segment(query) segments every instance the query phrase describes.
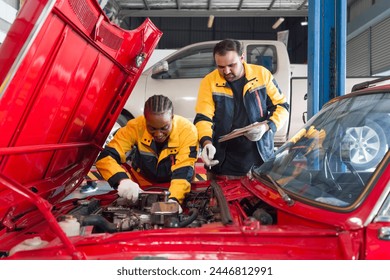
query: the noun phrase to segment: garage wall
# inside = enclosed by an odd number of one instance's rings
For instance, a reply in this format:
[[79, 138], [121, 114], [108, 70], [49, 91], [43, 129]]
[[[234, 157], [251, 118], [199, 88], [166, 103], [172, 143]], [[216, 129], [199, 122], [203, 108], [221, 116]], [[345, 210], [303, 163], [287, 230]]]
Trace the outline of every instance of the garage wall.
[[[307, 62], [307, 26], [301, 26], [301, 22], [305, 18], [297, 17], [292, 17], [286, 18], [282, 25], [276, 31], [271, 27], [278, 18], [272, 17], [216, 17], [212, 28], [207, 28], [208, 17], [191, 17], [185, 18], [177, 17], [175, 18], [163, 17], [157, 18], [150, 18], [159, 29], [163, 31], [163, 35], [158, 46], [159, 49], [176, 49], [197, 42], [213, 40], [221, 40], [225, 38], [245, 39], [266, 40], [277, 40], [277, 31], [289, 30], [288, 50], [291, 62], [298, 64]], [[145, 18], [128, 18], [120, 25], [126, 29], [133, 29], [138, 26]]]

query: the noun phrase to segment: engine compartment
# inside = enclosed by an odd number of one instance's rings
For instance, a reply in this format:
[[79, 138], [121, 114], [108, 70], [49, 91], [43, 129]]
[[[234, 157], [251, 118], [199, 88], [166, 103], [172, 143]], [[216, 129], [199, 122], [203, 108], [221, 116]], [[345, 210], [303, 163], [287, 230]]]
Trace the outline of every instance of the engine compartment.
[[179, 213], [179, 205], [175, 202], [168, 201], [169, 193], [168, 186], [155, 186], [143, 188], [143, 192], [135, 203], [118, 196], [116, 191], [112, 190], [107, 193], [94, 194], [77, 198], [66, 199], [52, 208], [52, 215], [45, 218], [37, 209], [16, 222], [14, 228], [8, 232], [2, 243], [2, 249], [0, 249], [0, 257], [10, 257], [20, 251], [26, 251], [64, 244], [70, 251], [74, 250], [70, 241], [66, 237], [79, 237], [74, 240], [81, 240], [85, 237], [89, 238], [95, 235], [101, 238], [107, 233], [134, 232], [150, 230], [196, 228], [200, 229], [204, 226], [206, 231], [221, 229], [227, 226], [239, 227], [243, 230], [258, 229], [260, 225], [277, 225], [276, 209], [266, 203], [249, 191], [237, 180], [220, 182], [212, 181], [204, 181], [199, 184], [192, 184], [191, 189], [181, 206], [183, 211]]
[[91, 233], [101, 233], [105, 232], [109, 233], [129, 231], [149, 230], [167, 228], [201, 227], [206, 224], [215, 223], [220, 223], [225, 225], [237, 222], [240, 224], [249, 217], [259, 221], [262, 224], [272, 224], [276, 218], [264, 207], [261, 201], [248, 197], [241, 200], [240, 203], [230, 204], [227, 200], [220, 186], [215, 182], [203, 188], [191, 191], [186, 197], [182, 205], [183, 212], [179, 214], [179, 207], [177, 203], [172, 202], [168, 202], [169, 192], [166, 188], [160, 187], [150, 187], [144, 190], [135, 204], [130, 201], [119, 197], [104, 207], [98, 197], [87, 199], [78, 200], [75, 208], [67, 213], [62, 219], [66, 219], [70, 217], [76, 218], [81, 227], [81, 231], [87, 227], [92, 226]]

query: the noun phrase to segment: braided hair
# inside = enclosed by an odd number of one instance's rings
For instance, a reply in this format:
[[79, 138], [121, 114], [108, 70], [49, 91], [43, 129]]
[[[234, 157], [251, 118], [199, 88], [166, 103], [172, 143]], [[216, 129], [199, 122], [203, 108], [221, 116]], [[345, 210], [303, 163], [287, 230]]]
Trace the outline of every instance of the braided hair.
[[148, 113], [157, 114], [163, 114], [167, 112], [170, 112], [173, 116], [173, 106], [172, 102], [168, 97], [161, 95], [154, 95], [150, 97], [149, 97], [144, 106], [144, 114]]

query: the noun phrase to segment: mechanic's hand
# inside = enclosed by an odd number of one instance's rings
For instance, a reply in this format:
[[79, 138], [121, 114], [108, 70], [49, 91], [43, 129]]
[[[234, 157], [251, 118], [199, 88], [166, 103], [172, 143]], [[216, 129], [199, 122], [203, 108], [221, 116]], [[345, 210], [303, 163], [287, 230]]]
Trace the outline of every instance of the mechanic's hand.
[[139, 193], [143, 192], [142, 191], [137, 183], [136, 183], [129, 179], [125, 179], [121, 180], [119, 185], [118, 188], [118, 195], [121, 197], [126, 198], [130, 200], [134, 203], [138, 200]]
[[244, 134], [245, 137], [251, 141], [259, 141], [267, 130], [269, 129], [268, 124], [262, 124], [258, 126], [257, 127], [252, 129]]
[[176, 203], [178, 206], [179, 210], [179, 214], [181, 214], [183, 212], [182, 208], [178, 202], [174, 199], [169, 199], [168, 202], [171, 203]]
[[216, 148], [210, 143], [208, 144], [207, 144], [203, 147], [201, 155], [202, 159], [206, 166], [210, 168], [218, 164], [220, 162], [217, 160], [213, 160], [214, 157], [216, 152]]

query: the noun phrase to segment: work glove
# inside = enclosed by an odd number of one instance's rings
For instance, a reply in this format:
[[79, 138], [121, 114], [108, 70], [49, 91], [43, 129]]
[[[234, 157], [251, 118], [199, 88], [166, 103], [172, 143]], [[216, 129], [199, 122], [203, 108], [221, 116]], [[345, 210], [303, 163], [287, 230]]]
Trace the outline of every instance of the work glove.
[[139, 195], [142, 191], [137, 183], [136, 183], [129, 179], [124, 179], [122, 180], [121, 180], [119, 185], [118, 188], [118, 195], [121, 197], [126, 198], [130, 200], [134, 203], [138, 200]]
[[181, 214], [183, 212], [182, 208], [178, 202], [174, 199], [170, 199], [169, 198], [168, 203], [176, 203], [178, 206], [179, 210], [179, 214]]
[[216, 152], [216, 148], [210, 143], [208, 144], [207, 144], [203, 147], [201, 155], [202, 159], [206, 166], [210, 168], [218, 164], [220, 162], [217, 160], [213, 160], [214, 157]]
[[268, 125], [266, 124], [262, 124], [252, 129], [245, 133], [244, 134], [245, 138], [246, 136], [248, 140], [253, 141], [259, 141], [267, 130], [268, 130]]

